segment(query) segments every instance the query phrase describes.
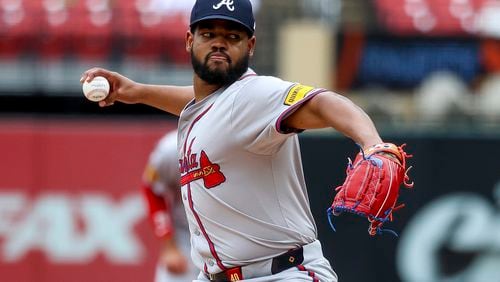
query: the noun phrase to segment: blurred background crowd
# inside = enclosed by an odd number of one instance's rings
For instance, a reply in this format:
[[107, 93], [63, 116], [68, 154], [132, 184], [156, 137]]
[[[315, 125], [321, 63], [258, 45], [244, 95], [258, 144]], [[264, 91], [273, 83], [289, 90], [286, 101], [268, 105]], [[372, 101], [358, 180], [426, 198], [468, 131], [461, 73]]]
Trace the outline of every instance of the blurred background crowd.
[[[500, 115], [500, 78], [500, 2], [492, 0], [261, 0], [254, 3], [257, 20], [258, 47], [252, 66], [257, 72], [328, 87], [354, 99], [379, 121], [391, 124], [431, 127], [436, 125], [490, 127], [496, 125]], [[0, 0], [0, 96], [10, 102], [2, 104], [2, 112], [16, 113], [45, 111], [51, 113], [86, 114], [95, 110], [82, 100], [78, 82], [81, 72], [91, 66], [102, 66], [121, 72], [138, 81], [149, 83], [190, 84], [191, 80], [189, 57], [184, 48], [184, 36], [193, 0]], [[126, 114], [137, 109], [129, 108], [118, 112]]]

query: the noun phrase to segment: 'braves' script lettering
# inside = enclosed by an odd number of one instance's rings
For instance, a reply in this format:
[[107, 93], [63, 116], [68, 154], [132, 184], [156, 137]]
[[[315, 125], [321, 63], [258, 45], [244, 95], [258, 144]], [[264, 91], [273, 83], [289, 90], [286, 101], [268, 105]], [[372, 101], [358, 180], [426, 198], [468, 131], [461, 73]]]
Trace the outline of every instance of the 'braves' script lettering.
[[[201, 150], [199, 162], [194, 162], [193, 158], [184, 157], [184, 160], [180, 160], [181, 166], [181, 174], [182, 174], [180, 182], [182, 186], [199, 179], [203, 179], [204, 186], [208, 189], [213, 188], [223, 183], [226, 179], [224, 175], [220, 170], [220, 166], [216, 163], [212, 163], [205, 152]], [[191, 169], [185, 170], [184, 171], [185, 167], [197, 168], [193, 170]], [[199, 167], [193, 167], [194, 163], [198, 164], [199, 163]], [[189, 159], [193, 160], [188, 164], [185, 163]], [[190, 156], [196, 156], [196, 153]]]
[[184, 158], [179, 160], [180, 170], [181, 173], [185, 173], [188, 172], [193, 169], [198, 167], [197, 154], [191, 154], [189, 157], [185, 156]]

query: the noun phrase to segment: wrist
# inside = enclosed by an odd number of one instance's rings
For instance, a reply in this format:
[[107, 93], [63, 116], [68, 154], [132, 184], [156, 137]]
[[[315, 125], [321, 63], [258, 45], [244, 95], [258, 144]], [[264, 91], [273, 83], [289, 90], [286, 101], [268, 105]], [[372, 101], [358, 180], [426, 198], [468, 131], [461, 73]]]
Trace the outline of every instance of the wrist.
[[373, 145], [363, 149], [365, 156], [370, 156], [376, 154], [380, 154], [393, 158], [399, 162], [401, 162], [401, 161], [403, 157], [398, 146], [392, 143], [380, 143]]
[[133, 94], [134, 93], [135, 100], [134, 102], [136, 103], [147, 104], [147, 85], [146, 85], [139, 83], [134, 83], [131, 88], [130, 90]]
[[179, 249], [176, 241], [175, 236], [170, 236], [168, 237], [163, 238], [162, 245], [162, 250], [168, 252], [166, 251], [171, 251]]
[[370, 149], [370, 148], [375, 147], [380, 144], [385, 144], [382, 140], [379, 135], [375, 134], [376, 135], [371, 134], [364, 137], [363, 140], [365, 142], [360, 142], [358, 143], [365, 152]]

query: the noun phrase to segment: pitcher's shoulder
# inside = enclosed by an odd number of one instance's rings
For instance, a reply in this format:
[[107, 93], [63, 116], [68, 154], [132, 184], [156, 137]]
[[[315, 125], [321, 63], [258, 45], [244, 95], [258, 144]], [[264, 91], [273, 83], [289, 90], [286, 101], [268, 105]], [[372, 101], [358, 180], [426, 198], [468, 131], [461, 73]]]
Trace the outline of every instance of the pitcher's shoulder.
[[285, 90], [291, 87], [295, 83], [283, 80], [277, 77], [273, 76], [265, 76], [255, 75], [246, 79], [244, 86], [246, 88], [260, 89], [268, 91]]

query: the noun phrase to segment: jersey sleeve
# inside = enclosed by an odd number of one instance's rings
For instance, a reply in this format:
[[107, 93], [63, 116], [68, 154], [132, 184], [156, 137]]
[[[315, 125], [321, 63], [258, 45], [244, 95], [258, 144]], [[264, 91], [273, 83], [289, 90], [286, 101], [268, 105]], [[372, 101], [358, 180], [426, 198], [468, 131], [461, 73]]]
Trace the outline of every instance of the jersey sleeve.
[[148, 169], [150, 169], [152, 174], [148, 181], [152, 183], [155, 194], [164, 195], [168, 193], [167, 189], [174, 189], [178, 188], [180, 175], [179, 170], [177, 144], [177, 136], [176, 132], [170, 132], [161, 139], [160, 140], [155, 148], [150, 155], [148, 163]]
[[176, 140], [177, 136], [174, 132], [166, 135], [160, 140], [155, 148], [150, 155], [148, 162], [143, 175], [142, 193], [146, 202], [148, 210], [148, 217], [153, 229], [155, 235], [160, 238], [167, 238], [172, 237], [175, 231], [172, 213], [173, 197], [171, 197], [172, 191], [167, 190], [178, 188], [179, 176]]
[[247, 138], [249, 142], [246, 148], [251, 152], [259, 154], [272, 154], [276, 152], [287, 138], [294, 134], [303, 131], [299, 129], [287, 128], [283, 126], [283, 120], [294, 112], [302, 105], [316, 95], [327, 90], [303, 85], [286, 81], [273, 77], [267, 77], [259, 76], [246, 83], [238, 93], [234, 100], [231, 116], [232, 124], [240, 138]]

